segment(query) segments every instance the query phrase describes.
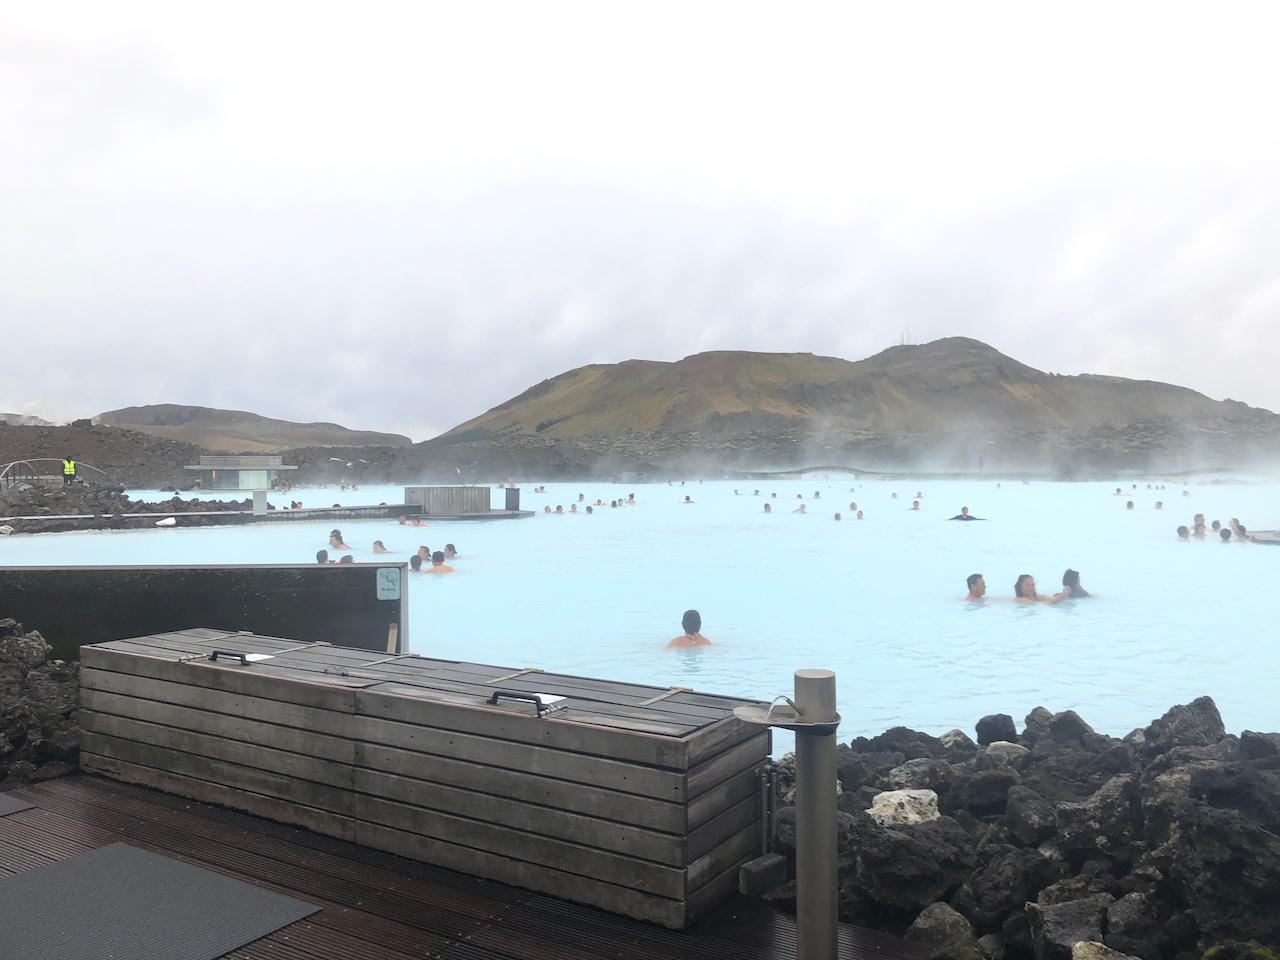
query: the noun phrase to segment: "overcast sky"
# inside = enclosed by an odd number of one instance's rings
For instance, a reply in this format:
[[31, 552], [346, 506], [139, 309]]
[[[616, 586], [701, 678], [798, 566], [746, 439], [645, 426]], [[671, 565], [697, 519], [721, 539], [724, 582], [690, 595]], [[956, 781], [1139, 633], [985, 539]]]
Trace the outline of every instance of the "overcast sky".
[[0, 1], [0, 408], [60, 419], [136, 404], [172, 401], [403, 432], [422, 440], [568, 368], [635, 357], [670, 360], [708, 349], [807, 351], [859, 359], [909, 337], [975, 336], [1040, 369], [1161, 379], [1280, 411], [1280, 66], [1277, 5], [1120, 3], [898, 4], [509, 3], [37, 3]]

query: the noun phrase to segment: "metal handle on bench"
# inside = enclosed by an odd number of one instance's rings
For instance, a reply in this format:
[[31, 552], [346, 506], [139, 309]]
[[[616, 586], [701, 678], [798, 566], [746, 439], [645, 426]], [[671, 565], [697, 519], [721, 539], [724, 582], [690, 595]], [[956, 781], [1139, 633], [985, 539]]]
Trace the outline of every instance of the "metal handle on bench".
[[541, 698], [536, 694], [505, 690], [497, 690], [491, 696], [487, 698], [486, 702], [491, 705], [497, 705], [500, 698], [532, 702], [536, 709], [536, 714], [539, 718], [549, 707], [541, 702]]
[[218, 650], [214, 649], [209, 655], [207, 659], [210, 661], [217, 661], [220, 656], [227, 658], [239, 659], [241, 665], [248, 666], [250, 662], [247, 653], [224, 650]]

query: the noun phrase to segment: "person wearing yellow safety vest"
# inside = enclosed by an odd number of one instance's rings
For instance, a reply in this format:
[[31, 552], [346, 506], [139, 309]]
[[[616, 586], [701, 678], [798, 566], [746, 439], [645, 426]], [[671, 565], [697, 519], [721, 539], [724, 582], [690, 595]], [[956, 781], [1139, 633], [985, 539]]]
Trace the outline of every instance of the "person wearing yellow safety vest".
[[67, 457], [62, 460], [63, 466], [63, 473], [64, 485], [68, 485], [75, 482], [77, 468], [74, 459]]

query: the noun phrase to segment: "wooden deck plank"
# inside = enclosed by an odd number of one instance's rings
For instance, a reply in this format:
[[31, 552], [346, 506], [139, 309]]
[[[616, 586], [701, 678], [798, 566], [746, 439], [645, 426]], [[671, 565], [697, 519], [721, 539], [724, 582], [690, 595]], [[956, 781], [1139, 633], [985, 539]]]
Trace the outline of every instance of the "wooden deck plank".
[[[673, 931], [416, 862], [244, 814], [126, 784], [80, 775], [12, 790], [37, 807], [0, 819], [0, 875], [10, 875], [114, 841], [123, 841], [321, 905], [319, 913], [228, 954], [226, 960], [410, 960], [603, 960], [780, 960], [795, 955], [794, 920], [760, 904], [736, 898], [689, 931]], [[922, 960], [926, 951], [884, 935], [843, 927], [841, 933], [841, 960]]]

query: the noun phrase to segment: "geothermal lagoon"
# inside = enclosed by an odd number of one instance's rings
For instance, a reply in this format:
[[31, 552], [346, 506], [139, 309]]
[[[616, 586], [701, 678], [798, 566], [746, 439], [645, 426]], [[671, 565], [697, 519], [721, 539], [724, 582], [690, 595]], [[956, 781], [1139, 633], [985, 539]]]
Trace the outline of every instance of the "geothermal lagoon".
[[[819, 475], [803, 480], [658, 484], [548, 483], [545, 495], [522, 485], [522, 506], [538, 514], [525, 520], [438, 523], [411, 529], [386, 520], [338, 523], [357, 561], [404, 560], [421, 544], [435, 550], [452, 541], [460, 551], [453, 576], [410, 576], [408, 637], [414, 653], [768, 699], [790, 692], [795, 667], [828, 667], [838, 673], [843, 740], [901, 724], [937, 734], [997, 711], [1020, 717], [1036, 705], [1077, 711], [1100, 731], [1118, 736], [1203, 693], [1214, 697], [1230, 730], [1275, 728], [1274, 679], [1280, 672], [1275, 593], [1258, 585], [1280, 582], [1280, 549], [1261, 545], [1177, 540], [1174, 529], [1200, 511], [1210, 520], [1237, 517], [1252, 530], [1280, 527], [1280, 484], [1270, 481], [1195, 482], [1135, 481], [1101, 483], [863, 480]], [[324, 521], [0, 537], [0, 565], [282, 563], [311, 561], [335, 523]], [[402, 486], [364, 486], [358, 491], [306, 487], [269, 497], [278, 507], [300, 498], [307, 507], [402, 502]], [[1023, 572], [1035, 575], [1041, 593], [1055, 592], [1067, 567], [1077, 569], [1092, 599], [1029, 607], [1011, 602], [1014, 579]], [[666, 651], [685, 608], [699, 609], [712, 647]], [[964, 603], [965, 577], [977, 571], [989, 583], [986, 603]], [[585, 503], [623, 498], [634, 491], [638, 504], [583, 514]], [[569, 505], [585, 494], [578, 514], [544, 515], [543, 506]], [[985, 522], [949, 522], [965, 505]], [[157, 491], [129, 491], [135, 499], [164, 499]], [[384, 540], [391, 554], [373, 555], [373, 540]], [[909, 509], [919, 490], [922, 510]], [[851, 500], [866, 516], [854, 520]]]

